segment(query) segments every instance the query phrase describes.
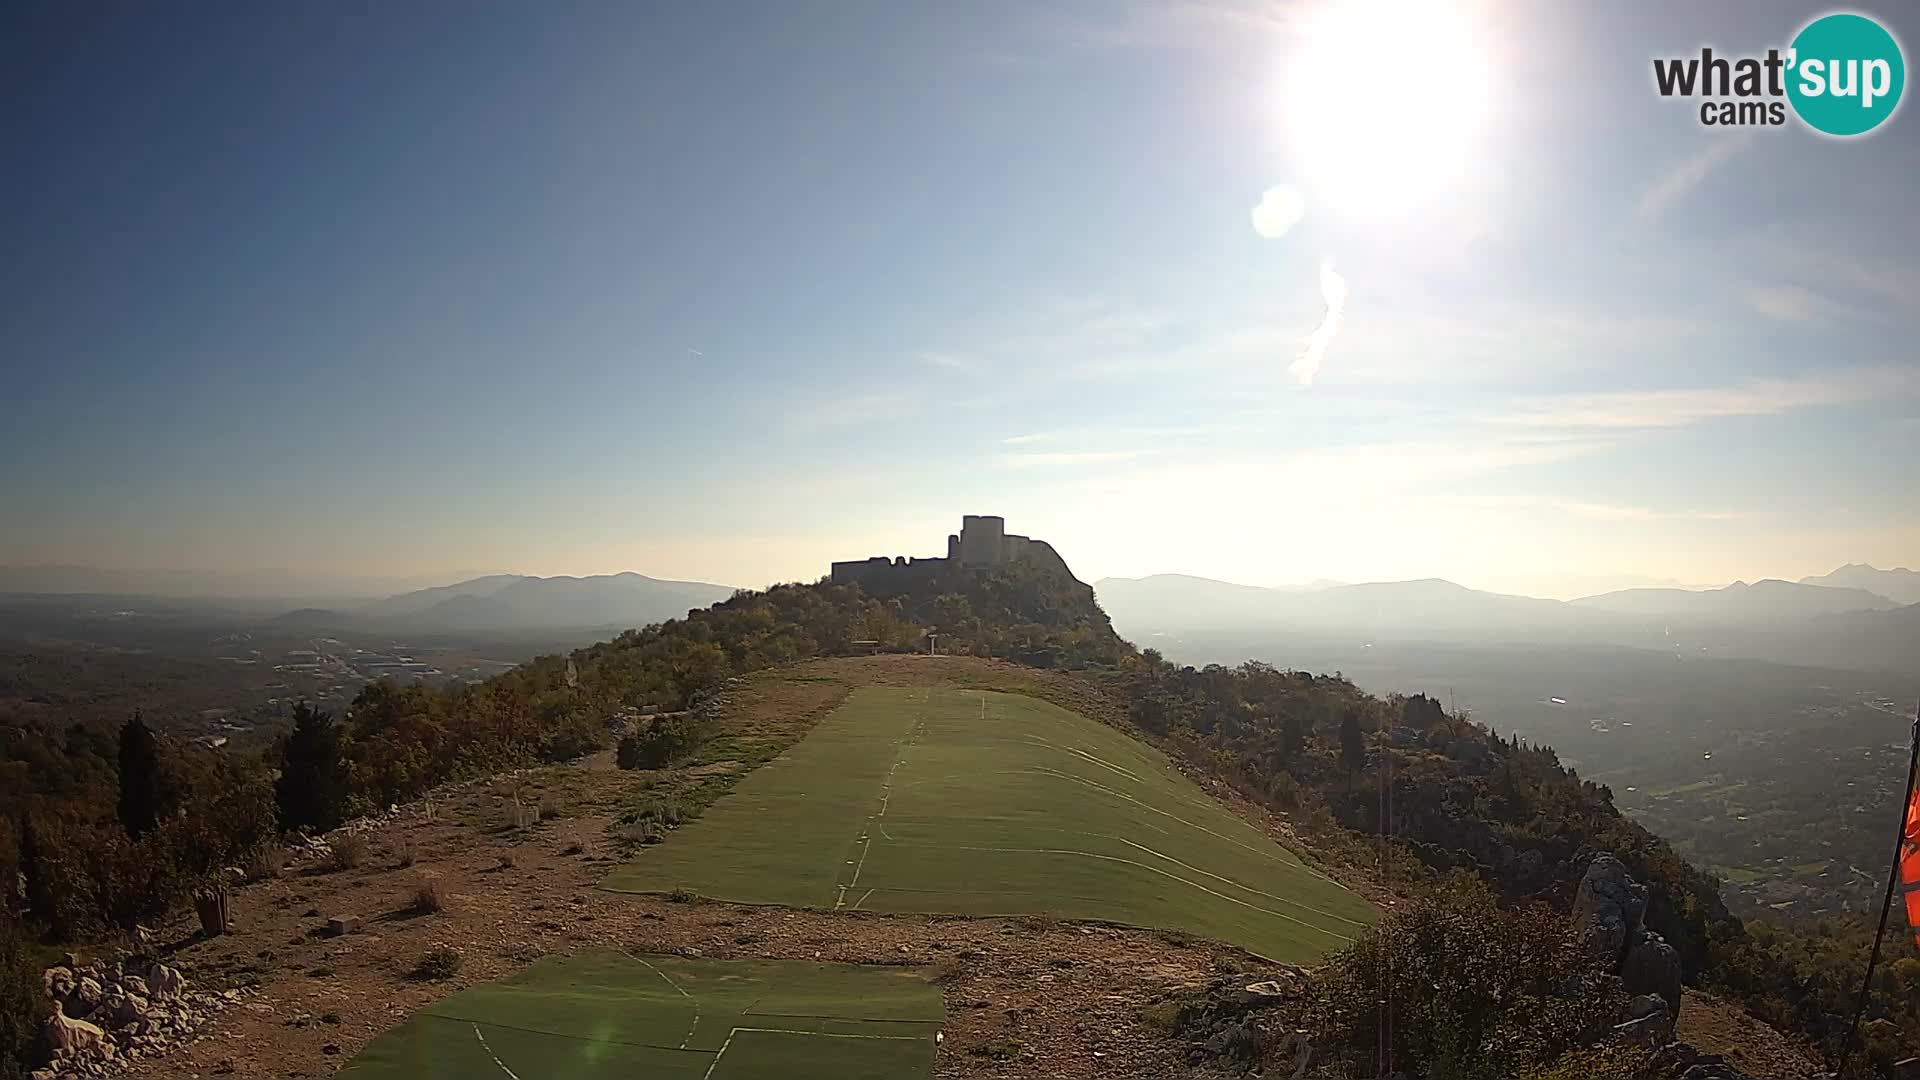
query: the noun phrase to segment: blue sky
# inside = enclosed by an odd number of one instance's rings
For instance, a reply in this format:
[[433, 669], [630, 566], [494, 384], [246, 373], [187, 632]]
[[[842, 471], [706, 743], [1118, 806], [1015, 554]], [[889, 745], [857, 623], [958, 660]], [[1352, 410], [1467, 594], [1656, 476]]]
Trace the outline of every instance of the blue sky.
[[[1819, 8], [1808, 4], [1476, 5], [1458, 13], [1474, 53], [1425, 48], [1384, 77], [1361, 59], [1320, 67], [1322, 3], [1077, 3], [195, 5], [136, 9], [16, 4], [2, 17], [0, 346], [7, 392], [0, 400], [0, 562], [212, 569], [264, 566], [413, 579], [495, 569], [548, 574], [626, 571], [745, 584], [817, 577], [831, 558], [938, 552], [962, 513], [1003, 513], [1010, 529], [1052, 539], [1084, 579], [1175, 570], [1257, 583], [1443, 576], [1482, 587], [1569, 594], [1646, 577], [1704, 583], [1920, 560], [1914, 457], [1920, 450], [1920, 219], [1912, 195], [1920, 138], [1910, 103], [1872, 136], [1841, 142], [1789, 126], [1721, 132], [1652, 90], [1651, 58], [1779, 46]], [[1330, 263], [1348, 296], [1311, 384], [1290, 371], [1327, 312], [1320, 275]], [[1276, 187], [1304, 211], [1280, 236], [1261, 235], [1251, 212]], [[1302, 138], [1301, 115], [1333, 120], [1344, 136]]]

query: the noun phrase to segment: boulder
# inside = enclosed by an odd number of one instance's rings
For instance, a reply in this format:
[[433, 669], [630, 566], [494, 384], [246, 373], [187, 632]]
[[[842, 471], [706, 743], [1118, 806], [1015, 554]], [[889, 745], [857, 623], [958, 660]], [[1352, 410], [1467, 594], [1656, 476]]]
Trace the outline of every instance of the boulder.
[[44, 1028], [47, 1044], [57, 1056], [75, 1056], [97, 1052], [105, 1056], [111, 1056], [112, 1046], [102, 1028], [90, 1022], [67, 1017], [62, 1001], [56, 1000]]
[[43, 987], [48, 998], [55, 999], [63, 999], [71, 994], [76, 984], [76, 979], [71, 968], [63, 966], [54, 966], [43, 970]]
[[146, 982], [153, 997], [166, 998], [180, 995], [186, 990], [187, 982], [178, 969], [156, 962], [148, 971]]
[[88, 1016], [98, 1008], [105, 996], [101, 983], [90, 975], [80, 979], [73, 991], [65, 1000], [67, 1015], [77, 1017]]
[[1646, 931], [1630, 947], [1618, 970], [1628, 995], [1658, 994], [1664, 1000], [1671, 1015], [1677, 1019], [1680, 1012], [1682, 977], [1680, 960], [1677, 951], [1657, 934]]
[[334, 916], [328, 920], [328, 932], [330, 936], [344, 936], [358, 927], [360, 921], [357, 916], [347, 915]]
[[1590, 949], [1609, 964], [1618, 963], [1629, 945], [1641, 931], [1647, 905], [1648, 889], [1632, 878], [1625, 865], [1609, 853], [1601, 853], [1593, 859], [1579, 885], [1574, 904], [1575, 923]]
[[1632, 1045], [1647, 1049], [1655, 1049], [1667, 1043], [1667, 1017], [1663, 1007], [1659, 1013], [1634, 1019], [1614, 1026], [1613, 1031], [1616, 1037]]

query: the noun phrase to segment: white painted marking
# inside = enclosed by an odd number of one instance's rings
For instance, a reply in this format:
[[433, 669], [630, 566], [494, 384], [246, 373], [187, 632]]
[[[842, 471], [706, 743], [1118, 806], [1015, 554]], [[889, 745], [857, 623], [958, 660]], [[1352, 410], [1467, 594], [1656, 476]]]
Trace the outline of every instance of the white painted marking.
[[658, 976], [692, 1004], [694, 1012], [694, 1018], [679, 1048], [686, 1049], [699, 1024], [700, 1014], [698, 1000], [676, 983], [661, 970], [640, 956], [622, 951], [625, 955], [646, 967]]
[[505, 1075], [513, 1080], [520, 1080], [516, 1073], [504, 1064], [493, 1051], [485, 1039], [478, 1024], [472, 1025], [475, 1036], [494, 1063]]

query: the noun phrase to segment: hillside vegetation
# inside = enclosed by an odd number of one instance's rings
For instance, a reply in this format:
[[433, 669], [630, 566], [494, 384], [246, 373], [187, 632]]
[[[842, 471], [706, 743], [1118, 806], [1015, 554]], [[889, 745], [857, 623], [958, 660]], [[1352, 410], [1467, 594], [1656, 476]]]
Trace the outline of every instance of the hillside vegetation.
[[[1330, 862], [1406, 896], [1424, 895], [1455, 870], [1491, 888], [1483, 904], [1567, 908], [1585, 864], [1599, 851], [1615, 852], [1651, 890], [1647, 924], [1676, 946], [1689, 981], [1720, 987], [1818, 1040], [1831, 1036], [1833, 986], [1781, 936], [1755, 937], [1718, 902], [1716, 883], [1614, 808], [1609, 791], [1563, 768], [1551, 750], [1503, 738], [1422, 698], [1372, 698], [1344, 679], [1255, 665], [1180, 669], [1117, 638], [1086, 585], [1017, 567], [998, 574], [957, 574], [924, 592], [876, 600], [849, 586], [791, 585], [740, 594], [704, 610], [562, 656], [542, 658], [481, 684], [445, 693], [381, 683], [368, 688], [320, 746], [335, 803], [323, 816], [336, 820], [413, 797], [448, 779], [579, 754], [607, 744], [610, 716], [625, 716], [635, 755], [673, 760], [708, 739], [699, 706], [731, 676], [790, 661], [853, 652], [857, 641], [909, 652], [936, 626], [943, 648], [1062, 670], [1039, 697], [1072, 696], [1077, 711], [1145, 734], [1197, 776], [1227, 783], [1247, 800], [1280, 815]], [[118, 836], [110, 808], [44, 791], [31, 804], [40, 839], [24, 859], [38, 931], [68, 938], [175, 905], [208, 871], [272, 842], [257, 813], [235, 814], [225, 800], [262, 790], [267, 766], [291, 767], [290, 746], [263, 763], [234, 762], [230, 783], [210, 782], [169, 809], [171, 825], [138, 840]], [[1331, 961], [1361, 988], [1375, 938], [1364, 938]], [[88, 851], [126, 852], [124, 860], [95, 867]], [[1410, 914], [1387, 919], [1377, 934], [1403, 933]], [[1444, 974], [1464, 992], [1475, 977], [1468, 969]], [[1569, 1035], [1539, 1033], [1542, 1055]], [[136, 864], [159, 872], [125, 873]]]

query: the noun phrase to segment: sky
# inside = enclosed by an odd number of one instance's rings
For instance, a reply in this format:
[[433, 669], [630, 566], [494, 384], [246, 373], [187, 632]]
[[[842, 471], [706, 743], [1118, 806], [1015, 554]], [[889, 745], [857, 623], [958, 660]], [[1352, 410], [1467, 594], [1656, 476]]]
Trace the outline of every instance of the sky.
[[[1083, 580], [1174, 571], [1252, 583], [1445, 577], [1477, 587], [1566, 596], [1655, 580], [1702, 584], [1821, 573], [1847, 562], [1920, 565], [1920, 216], [1913, 197], [1920, 127], [1910, 103], [1868, 137], [1831, 140], [1800, 126], [1716, 129], [1653, 89], [1652, 58], [1779, 47], [1824, 6], [1805, 4], [1423, 4], [1407, 19], [1363, 14], [1360, 48], [1341, 35], [1341, 2], [612, 3], [415, 2], [396, 5], [10, 5], [0, 17], [0, 462], [0, 563], [316, 573], [426, 582], [483, 572], [644, 574], [745, 585], [818, 578], [833, 558], [939, 554], [963, 512], [1005, 515], [1008, 530], [1051, 540]], [[1878, 14], [1914, 51], [1920, 20], [1889, 3]]]

